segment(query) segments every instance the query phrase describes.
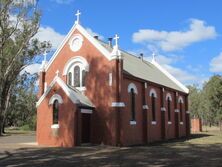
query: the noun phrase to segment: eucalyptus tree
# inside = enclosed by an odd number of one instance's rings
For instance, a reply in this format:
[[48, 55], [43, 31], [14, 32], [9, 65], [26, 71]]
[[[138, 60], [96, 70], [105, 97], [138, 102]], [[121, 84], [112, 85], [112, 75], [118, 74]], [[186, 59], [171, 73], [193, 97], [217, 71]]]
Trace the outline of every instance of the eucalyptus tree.
[[40, 14], [36, 1], [32, 0], [0, 0], [0, 135], [2, 134], [3, 126], [5, 118], [6, 113], [8, 110], [9, 103], [13, 87], [21, 72], [26, 66], [32, 63], [36, 55], [40, 55], [44, 52], [46, 48], [50, 47], [49, 42], [41, 42], [37, 39], [32, 38], [37, 34], [39, 28]]

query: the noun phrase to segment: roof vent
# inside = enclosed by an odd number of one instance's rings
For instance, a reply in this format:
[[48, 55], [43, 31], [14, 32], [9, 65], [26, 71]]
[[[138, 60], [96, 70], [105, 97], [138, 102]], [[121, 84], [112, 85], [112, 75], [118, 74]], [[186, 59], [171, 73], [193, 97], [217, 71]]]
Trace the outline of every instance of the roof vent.
[[143, 53], [140, 53], [139, 59], [143, 60]]
[[108, 43], [111, 48], [112, 46], [112, 42], [113, 38], [109, 37], [111, 38], [108, 38]]
[[96, 35], [96, 36], [93, 37], [98, 40], [99, 38], [100, 37]]

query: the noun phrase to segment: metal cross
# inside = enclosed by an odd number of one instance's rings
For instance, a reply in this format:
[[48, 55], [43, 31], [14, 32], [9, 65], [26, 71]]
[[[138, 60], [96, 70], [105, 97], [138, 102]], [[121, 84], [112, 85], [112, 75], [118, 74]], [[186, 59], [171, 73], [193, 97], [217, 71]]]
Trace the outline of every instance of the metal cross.
[[118, 46], [118, 40], [120, 37], [116, 34], [114, 38], [115, 42], [115, 45]]
[[153, 51], [152, 56], [152, 60], [155, 60], [155, 57], [156, 55]]
[[46, 51], [43, 53], [44, 59], [45, 62], [46, 60], [47, 52]]
[[56, 71], [56, 75], [58, 78], [59, 74], [59, 70]]
[[75, 14], [77, 17], [76, 23], [79, 24], [80, 16], [81, 14], [79, 10], [78, 9], [76, 14]]

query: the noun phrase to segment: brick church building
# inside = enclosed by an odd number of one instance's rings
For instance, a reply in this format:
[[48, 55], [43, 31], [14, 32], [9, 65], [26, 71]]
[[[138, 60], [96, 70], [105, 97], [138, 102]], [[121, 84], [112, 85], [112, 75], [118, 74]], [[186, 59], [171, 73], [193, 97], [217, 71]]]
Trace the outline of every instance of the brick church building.
[[39, 98], [37, 104], [37, 141], [39, 145], [71, 147], [86, 143], [122, 146], [145, 144], [161, 140], [165, 140], [187, 136], [190, 134], [190, 118], [188, 108], [188, 89], [158, 64], [155, 60], [149, 61], [144, 60], [142, 56], [137, 57], [126, 52], [120, 49], [118, 45], [118, 35], [115, 36], [114, 41], [103, 42], [96, 37], [91, 36], [79, 23], [79, 11], [77, 14], [77, 20], [63, 41], [49, 61], [44, 60], [40, 69], [39, 82]]

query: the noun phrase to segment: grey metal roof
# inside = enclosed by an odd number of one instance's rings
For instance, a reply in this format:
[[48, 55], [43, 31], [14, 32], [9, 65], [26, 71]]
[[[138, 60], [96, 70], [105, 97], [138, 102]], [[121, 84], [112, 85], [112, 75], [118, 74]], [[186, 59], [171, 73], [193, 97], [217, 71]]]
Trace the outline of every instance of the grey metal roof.
[[[188, 93], [183, 89], [171, 79], [162, 71], [158, 68], [152, 63], [145, 60], [143, 60], [137, 57], [122, 50], [121, 49], [121, 53], [122, 55], [124, 60], [123, 64], [123, 68], [125, 72], [133, 76], [161, 85], [163, 85], [170, 88], [186, 93]], [[108, 44], [101, 41], [99, 41], [101, 45], [105, 47], [108, 51], [112, 51], [112, 49]]]
[[70, 93], [74, 95], [79, 101], [80, 104], [84, 106], [90, 107], [94, 107], [93, 103], [87, 98], [89, 97], [87, 97], [83, 94], [82, 93], [82, 92], [73, 87], [67, 85], [69, 90], [70, 90]]

